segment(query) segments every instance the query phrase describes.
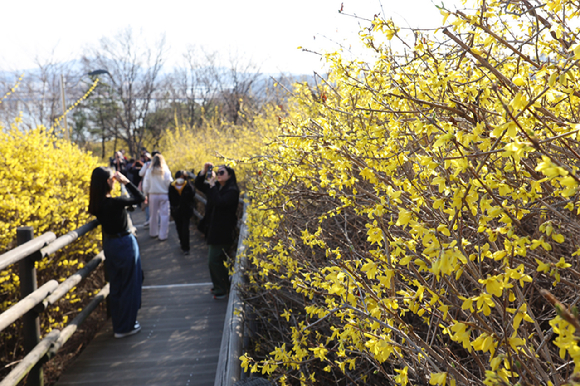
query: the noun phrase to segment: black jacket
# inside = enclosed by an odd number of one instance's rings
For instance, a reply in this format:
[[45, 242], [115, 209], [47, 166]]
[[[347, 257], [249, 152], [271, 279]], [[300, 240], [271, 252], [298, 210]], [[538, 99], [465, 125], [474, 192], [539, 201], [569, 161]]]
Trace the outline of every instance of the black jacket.
[[129, 197], [125, 196], [115, 197], [105, 197], [100, 204], [98, 212], [96, 216], [102, 226], [102, 230], [105, 234], [114, 235], [128, 231], [128, 224], [126, 207], [142, 203], [145, 200], [145, 196], [130, 182], [125, 185], [130, 195]]
[[208, 245], [230, 245], [234, 242], [234, 238], [237, 224], [237, 211], [240, 193], [238, 186], [230, 180], [222, 187], [217, 182], [212, 189], [205, 181], [205, 175], [198, 175], [195, 180], [195, 187], [206, 195], [207, 201], [205, 218], [208, 223], [206, 238]]
[[168, 195], [172, 215], [175, 219], [176, 216], [183, 216], [188, 218], [192, 217], [193, 213], [195, 194], [194, 190], [192, 186], [189, 182], [186, 182], [180, 194], [175, 187], [175, 181], [169, 186]]

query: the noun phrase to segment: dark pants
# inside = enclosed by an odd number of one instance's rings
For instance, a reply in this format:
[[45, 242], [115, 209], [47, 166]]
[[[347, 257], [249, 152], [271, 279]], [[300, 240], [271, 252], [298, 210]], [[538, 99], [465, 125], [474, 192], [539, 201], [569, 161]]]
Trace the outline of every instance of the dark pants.
[[181, 248], [184, 251], [190, 251], [190, 216], [180, 213], [172, 211], [172, 216], [175, 224], [179, 239]]
[[229, 273], [224, 264], [227, 258], [225, 251], [229, 248], [229, 245], [208, 245], [209, 249], [208, 257], [209, 269], [211, 278], [214, 288], [214, 295], [223, 295], [229, 293]]
[[139, 249], [137, 241], [133, 235], [129, 234], [118, 238], [110, 238], [104, 235], [103, 238], [103, 248], [106, 260], [105, 261], [106, 268], [109, 278], [110, 289], [109, 298], [114, 333], [125, 333], [133, 330], [136, 321], [137, 313], [141, 305], [141, 299], [142, 273]]

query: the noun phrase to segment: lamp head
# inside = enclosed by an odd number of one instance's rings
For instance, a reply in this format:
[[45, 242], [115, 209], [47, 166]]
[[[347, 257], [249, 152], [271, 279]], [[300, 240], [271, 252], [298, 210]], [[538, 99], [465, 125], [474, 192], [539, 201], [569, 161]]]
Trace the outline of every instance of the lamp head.
[[92, 76], [94, 76], [104, 74], [108, 74], [110, 77], [111, 75], [107, 70], [101, 69], [99, 69], [94, 71], [88, 73], [87, 75]]

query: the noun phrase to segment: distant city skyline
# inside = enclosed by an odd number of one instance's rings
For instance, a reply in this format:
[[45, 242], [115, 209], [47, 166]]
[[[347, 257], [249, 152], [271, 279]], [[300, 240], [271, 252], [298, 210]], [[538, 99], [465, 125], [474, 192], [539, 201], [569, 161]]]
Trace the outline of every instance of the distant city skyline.
[[[34, 68], [36, 56], [41, 62], [77, 60], [81, 55], [85, 46], [95, 46], [102, 37], [109, 37], [129, 26], [144, 39], [152, 43], [164, 33], [169, 47], [166, 66], [173, 67], [190, 44], [222, 53], [234, 52], [257, 63], [263, 72], [311, 73], [322, 68], [320, 57], [315, 54], [298, 50], [299, 46], [319, 53], [334, 51], [341, 46], [355, 46], [359, 43], [358, 30], [368, 22], [350, 16], [355, 14], [364, 19], [370, 19], [380, 13], [393, 20], [402, 27], [436, 28], [443, 20], [432, 0], [407, 0], [403, 1], [385, 0], [296, 0], [285, 2], [266, 0], [236, 0], [190, 1], [166, 0], [151, 6], [141, 2], [105, 0], [82, 4], [72, 0], [56, 0], [49, 2], [38, 0], [23, 0], [2, 4], [4, 37], [0, 42], [0, 70], [22, 70]], [[458, 0], [446, 0], [445, 5], [453, 9]], [[342, 6], [343, 14], [338, 13]]]

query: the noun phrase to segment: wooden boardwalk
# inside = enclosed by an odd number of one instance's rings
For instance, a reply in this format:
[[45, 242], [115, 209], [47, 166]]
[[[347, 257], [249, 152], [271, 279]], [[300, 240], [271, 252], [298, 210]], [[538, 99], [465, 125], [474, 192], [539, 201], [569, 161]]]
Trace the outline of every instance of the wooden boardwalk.
[[201, 385], [206, 386], [214, 384], [227, 303], [227, 299], [215, 301], [210, 293], [211, 283], [207, 266], [207, 247], [201, 234], [192, 227], [191, 244], [191, 255], [185, 256], [181, 253], [174, 225], [170, 224], [169, 240], [163, 242], [149, 237], [148, 230], [139, 225], [144, 222], [144, 214], [137, 210], [131, 215], [137, 228], [144, 276], [142, 307], [137, 315], [143, 331], [135, 335], [121, 339], [114, 339], [110, 321], [58, 381], [57, 386], [74, 385], [124, 385], [182, 385], [186, 386]]

